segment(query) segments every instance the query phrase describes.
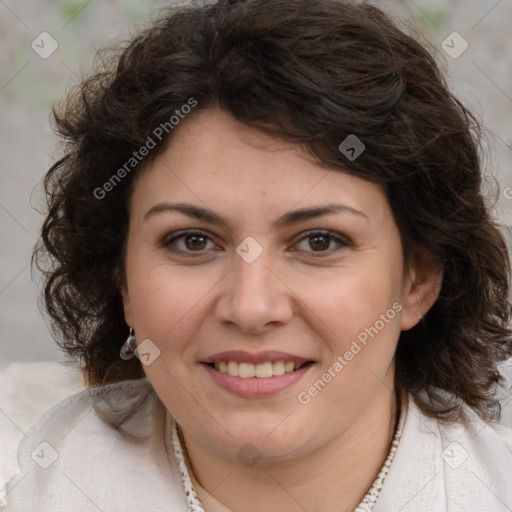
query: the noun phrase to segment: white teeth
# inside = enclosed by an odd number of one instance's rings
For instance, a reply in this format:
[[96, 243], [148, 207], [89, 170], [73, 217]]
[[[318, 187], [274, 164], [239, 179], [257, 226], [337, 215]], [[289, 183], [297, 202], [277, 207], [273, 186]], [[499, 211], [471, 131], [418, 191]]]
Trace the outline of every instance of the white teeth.
[[300, 368], [302, 365], [291, 362], [277, 361], [273, 362], [269, 361], [264, 363], [255, 364], [243, 362], [230, 361], [228, 362], [220, 362], [214, 364], [215, 369], [223, 373], [244, 378], [269, 378], [273, 376], [277, 376], [292, 372], [296, 369]]
[[281, 375], [285, 373], [285, 363], [282, 361], [277, 361], [272, 363], [272, 374], [278, 376], [276, 375]]
[[265, 362], [267, 363], [263, 363], [255, 365], [255, 376], [259, 378], [267, 378], [272, 377], [273, 373], [273, 367], [271, 362]]
[[238, 376], [238, 363], [234, 361], [229, 361], [227, 367], [227, 373], [230, 375], [234, 376]]
[[238, 366], [238, 376], [244, 378], [251, 378], [255, 376], [255, 365], [250, 363], [239, 363]]

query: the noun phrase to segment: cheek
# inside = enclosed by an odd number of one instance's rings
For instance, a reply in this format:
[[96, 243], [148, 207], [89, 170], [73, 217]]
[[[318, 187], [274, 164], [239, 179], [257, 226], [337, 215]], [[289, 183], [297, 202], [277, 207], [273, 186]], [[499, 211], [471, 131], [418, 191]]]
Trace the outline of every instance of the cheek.
[[[327, 379], [330, 383], [312, 399], [320, 414], [332, 415], [334, 410], [341, 418], [349, 418], [359, 413], [363, 403], [367, 403], [383, 384], [392, 363], [400, 330], [400, 297], [398, 293], [399, 288], [389, 272], [382, 272], [375, 267], [367, 268], [360, 273], [353, 267], [342, 276], [338, 274], [338, 279], [325, 280], [324, 286], [311, 284], [310, 289], [313, 293], [308, 296], [317, 298], [309, 307], [323, 321], [318, 323], [326, 334], [323, 341], [328, 347], [320, 369], [305, 382], [301, 390], [308, 394], [322, 388], [319, 380]], [[392, 382], [385, 384], [391, 386]]]
[[135, 254], [127, 267], [129, 288], [134, 321], [138, 339], [150, 338], [164, 353], [173, 353], [182, 352], [201, 325], [200, 317], [204, 315], [209, 296], [219, 279], [217, 273], [207, 268], [170, 265], [161, 258], [156, 261]]
[[332, 269], [331, 273], [307, 280], [302, 276], [297, 276], [296, 289], [304, 290], [301, 295], [304, 301], [325, 325], [326, 332], [336, 336], [342, 344], [376, 322], [393, 304], [400, 299], [399, 290], [399, 284], [391, 269], [386, 269], [377, 264], [361, 262], [342, 269]]
[[346, 415], [348, 409], [354, 408], [353, 412], [374, 393], [385, 379], [393, 359], [400, 330], [401, 307], [400, 285], [401, 273], [389, 262], [397, 260], [382, 258], [382, 252], [369, 252], [353, 260], [353, 264], [332, 270], [332, 274], [319, 279], [311, 279], [304, 291], [305, 302], [318, 319], [317, 324], [325, 335], [323, 341], [327, 347], [318, 374], [312, 375], [302, 390], [307, 390], [309, 386], [316, 387], [319, 378], [333, 379], [326, 391], [314, 399], [317, 407], [326, 411], [333, 408], [341, 415]]

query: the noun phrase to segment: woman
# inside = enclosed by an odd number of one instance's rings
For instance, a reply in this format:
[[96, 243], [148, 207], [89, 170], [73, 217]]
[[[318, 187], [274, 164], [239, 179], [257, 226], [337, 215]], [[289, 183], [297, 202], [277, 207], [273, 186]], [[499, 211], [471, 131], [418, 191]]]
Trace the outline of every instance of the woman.
[[431, 55], [415, 40], [402, 32], [377, 8], [328, 0], [220, 1], [214, 4], [173, 9], [71, 94], [55, 120], [68, 152], [46, 175], [49, 210], [35, 256], [46, 277], [45, 300], [64, 351], [82, 362], [89, 389], [58, 404], [35, 423], [19, 447], [20, 474], [7, 489], [12, 510], [335, 511], [495, 511], [512, 509], [512, 454], [492, 427], [500, 417], [498, 364], [511, 356], [508, 249], [482, 197], [477, 122], [447, 88]]

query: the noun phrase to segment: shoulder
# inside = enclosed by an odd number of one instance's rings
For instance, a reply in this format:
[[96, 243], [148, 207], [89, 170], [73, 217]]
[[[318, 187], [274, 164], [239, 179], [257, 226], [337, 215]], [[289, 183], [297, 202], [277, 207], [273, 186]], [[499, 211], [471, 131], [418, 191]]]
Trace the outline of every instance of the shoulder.
[[380, 497], [374, 511], [378, 512], [393, 509], [418, 512], [456, 512], [460, 510], [480, 512], [490, 510], [494, 512], [512, 510], [512, 454], [492, 427], [481, 420], [472, 410], [466, 409], [468, 423], [447, 424], [425, 415], [409, 396], [407, 415], [400, 443]]
[[[18, 448], [18, 461], [20, 472], [7, 484], [7, 502], [12, 512], [82, 510], [114, 510], [132, 511], [155, 508], [166, 502], [172, 510], [187, 510], [179, 475], [174, 459], [168, 456], [165, 446], [165, 410], [145, 378], [135, 381], [128, 381], [83, 391], [58, 403], [39, 418], [26, 433]], [[101, 411], [110, 408], [110, 414], [115, 415], [136, 403], [140, 404], [138, 409], [123, 426], [134, 438], [123, 436], [102, 419]]]
[[448, 505], [456, 510], [462, 504], [468, 504], [467, 510], [500, 510], [507, 511], [512, 509], [512, 453], [510, 449], [510, 429], [498, 424], [484, 422], [474, 411], [466, 407], [468, 422], [463, 425], [459, 424], [447, 425], [439, 423], [446, 493], [449, 498]]
[[43, 360], [35, 361], [15, 361], [0, 369], [0, 478], [0, 510], [6, 506], [4, 498], [6, 484], [19, 470], [17, 459], [17, 448], [24, 434], [34, 421], [55, 404], [71, 395], [84, 390], [84, 385], [81, 368], [70, 362]]

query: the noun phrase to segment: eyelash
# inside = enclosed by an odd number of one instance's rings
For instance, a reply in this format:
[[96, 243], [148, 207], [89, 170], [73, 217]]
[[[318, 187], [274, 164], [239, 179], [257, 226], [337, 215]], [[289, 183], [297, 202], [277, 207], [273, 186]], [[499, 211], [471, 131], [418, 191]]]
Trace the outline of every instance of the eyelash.
[[[206, 238], [211, 241], [210, 236], [205, 232], [197, 230], [190, 230], [179, 233], [171, 238], [166, 238], [162, 243], [163, 246], [174, 254], [185, 255], [190, 255], [194, 253], [198, 254], [190, 257], [198, 257], [203, 255], [201, 251], [185, 251], [177, 248], [173, 245], [177, 240], [184, 239], [189, 236], [201, 236]], [[350, 245], [347, 241], [346, 241], [328, 231], [318, 230], [313, 230], [306, 233], [306, 235], [300, 238], [297, 244], [306, 239], [312, 238], [316, 236], [327, 236], [332, 241], [337, 242], [341, 249]], [[324, 257], [329, 256], [333, 253], [332, 249], [328, 251], [305, 251], [314, 253], [316, 257]]]

